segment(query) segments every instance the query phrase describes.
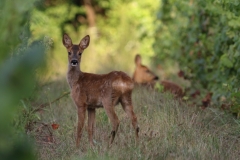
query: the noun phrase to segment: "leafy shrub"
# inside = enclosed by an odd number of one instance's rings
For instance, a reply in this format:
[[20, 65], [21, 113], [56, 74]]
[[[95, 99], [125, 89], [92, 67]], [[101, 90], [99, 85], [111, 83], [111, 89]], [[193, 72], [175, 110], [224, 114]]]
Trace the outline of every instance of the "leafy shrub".
[[163, 62], [169, 58], [173, 61], [167, 62], [171, 63], [178, 62], [180, 69], [184, 72], [184, 77], [190, 80], [193, 88], [200, 84], [202, 88], [209, 92], [213, 92], [213, 99], [216, 104], [221, 105], [231, 101], [227, 105], [231, 106], [232, 112], [240, 114], [240, 94], [239, 87], [240, 69], [239, 71], [240, 63], [239, 57], [240, 55], [240, 41], [239, 37], [240, 33], [240, 12], [239, 8], [240, 4], [238, 1], [229, 0], [223, 1], [214, 1], [216, 0], [207, 1], [195, 0], [197, 1], [187, 0], [180, 1], [174, 0], [162, 0], [162, 4], [159, 10], [158, 17], [159, 25], [155, 37], [156, 41], [154, 45], [154, 49], [156, 53], [156, 62]]
[[1, 51], [0, 60], [0, 103], [1, 101], [0, 110], [0, 159], [35, 159], [31, 142], [24, 132], [24, 123], [16, 122], [16, 117], [20, 116], [24, 107], [23, 103], [19, 103], [30, 97], [37, 81], [36, 76], [39, 66], [43, 64], [44, 60], [44, 54], [45, 48], [41, 40], [30, 43], [31, 36], [29, 26], [29, 17], [31, 10], [34, 6], [32, 0], [20, 0], [14, 1], [2, 0], [0, 3], [0, 18], [3, 23], [0, 24], [1, 35], [0, 36], [0, 47]]

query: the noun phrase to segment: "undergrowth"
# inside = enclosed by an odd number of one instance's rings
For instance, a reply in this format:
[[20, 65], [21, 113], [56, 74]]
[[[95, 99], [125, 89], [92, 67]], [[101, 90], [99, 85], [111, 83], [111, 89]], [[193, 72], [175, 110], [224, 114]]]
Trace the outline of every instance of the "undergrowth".
[[[168, 93], [161, 93], [141, 88], [135, 88], [132, 97], [133, 98], [134, 110], [138, 118], [140, 129], [139, 142], [136, 147], [134, 137], [135, 135], [131, 123], [121, 106], [116, 106], [115, 110], [120, 120], [120, 126], [113, 144], [111, 148], [108, 148], [108, 143], [110, 139], [111, 125], [105, 112], [103, 109], [97, 109], [96, 118], [96, 123], [94, 139], [95, 147], [91, 148], [88, 142], [86, 123], [81, 140], [79, 150], [75, 146], [76, 122], [76, 109], [71, 98], [67, 96], [54, 103], [47, 106], [41, 111], [36, 113], [40, 119], [33, 124], [30, 134], [36, 141], [36, 152], [39, 159], [126, 159], [220, 159], [239, 159], [240, 155], [240, 121], [218, 109], [210, 108], [203, 110], [197, 107], [191, 107], [187, 103], [176, 100]], [[47, 102], [61, 95], [62, 92], [68, 90], [68, 86], [64, 80], [59, 82], [45, 86], [42, 88], [38, 98], [38, 103]], [[52, 126], [57, 124], [57, 128]]]

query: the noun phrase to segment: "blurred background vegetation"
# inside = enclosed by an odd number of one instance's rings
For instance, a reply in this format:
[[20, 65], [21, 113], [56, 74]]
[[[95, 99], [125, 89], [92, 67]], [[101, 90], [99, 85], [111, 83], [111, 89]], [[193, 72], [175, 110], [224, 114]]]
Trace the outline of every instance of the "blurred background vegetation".
[[154, 51], [155, 63], [170, 65], [177, 64], [180, 70], [179, 75], [185, 79], [190, 80], [191, 84], [190, 93], [196, 90], [201, 90], [201, 92], [213, 92], [212, 101], [218, 106], [224, 108], [230, 108], [231, 111], [239, 116], [240, 110], [240, 94], [239, 90], [240, 82], [240, 58], [240, 41], [239, 37], [240, 33], [240, 9], [239, 11], [240, 2], [233, 0], [226, 0], [222, 1], [214, 0], [207, 1], [195, 0], [185, 0], [181, 1], [173, 0], [162, 0], [157, 16], [158, 22], [158, 26], [154, 35], [155, 39], [154, 44]]
[[83, 70], [87, 72], [103, 73], [112, 70], [123, 70], [131, 75], [134, 68], [133, 60], [136, 53], [142, 53], [146, 62], [150, 63], [150, 57], [154, 55], [152, 47], [154, 40], [155, 23], [157, 10], [159, 3], [152, 0], [144, 1], [135, 1], [116, 0], [118, 1], [106, 0], [101, 1], [95, 0], [75, 0], [71, 1], [65, 0], [44, 0], [46, 1], [41, 1], [37, 7], [33, 9], [31, 20], [31, 29], [34, 39], [39, 37], [46, 36], [52, 39], [53, 44], [48, 56], [48, 73], [45, 78], [48, 80], [54, 78], [58, 78], [66, 74], [67, 67], [66, 66], [67, 60], [64, 46], [62, 44], [62, 33], [68, 33], [75, 44], [79, 43], [81, 38], [87, 34], [91, 35], [91, 43], [89, 48], [85, 51], [81, 65]]
[[0, 39], [0, 100], [1, 104], [0, 119], [0, 134], [0, 157], [10, 158], [17, 153], [19, 159], [22, 152], [22, 159], [26, 159], [25, 155], [34, 158], [33, 151], [29, 142], [29, 138], [26, 138], [26, 125], [31, 118], [39, 118], [31, 114], [33, 109], [31, 105], [35, 96], [35, 91], [48, 83], [65, 78], [67, 67], [67, 55], [61, 41], [63, 33], [67, 33], [72, 37], [74, 44], [79, 43], [80, 39], [88, 33], [91, 37], [90, 47], [84, 52], [81, 65], [84, 72], [105, 73], [112, 70], [122, 70], [132, 75], [134, 68], [134, 56], [138, 53], [142, 55], [143, 63], [153, 68], [159, 74], [166, 71], [162, 79], [178, 80], [177, 73], [181, 71], [179, 75], [191, 83], [187, 89], [190, 93], [200, 89], [202, 93], [212, 92], [214, 105], [230, 107], [233, 113], [239, 114], [240, 96], [239, 88], [240, 64], [240, 36], [240, 2], [236, 0], [226, 0], [222, 1], [212, 0], [208, 1], [194, 0], [161, 0], [157, 1], [151, 0], [39, 0], [35, 1], [29, 0], [17, 0], [13, 1], [1, 0], [0, 5], [1, 30]]

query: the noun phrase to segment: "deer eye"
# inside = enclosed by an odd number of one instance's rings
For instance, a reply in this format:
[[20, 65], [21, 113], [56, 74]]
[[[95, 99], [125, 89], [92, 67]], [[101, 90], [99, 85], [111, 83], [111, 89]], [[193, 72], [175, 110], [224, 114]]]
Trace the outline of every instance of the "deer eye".
[[71, 52], [68, 52], [68, 55], [71, 55]]
[[82, 53], [79, 53], [79, 55], [80, 57]]

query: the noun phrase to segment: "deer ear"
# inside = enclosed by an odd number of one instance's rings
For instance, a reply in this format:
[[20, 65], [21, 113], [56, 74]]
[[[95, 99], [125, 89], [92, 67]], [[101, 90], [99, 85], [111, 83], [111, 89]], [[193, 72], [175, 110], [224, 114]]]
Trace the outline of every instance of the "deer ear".
[[64, 46], [67, 48], [71, 47], [73, 45], [72, 42], [71, 38], [65, 33], [63, 36], [63, 37], [62, 41]]
[[86, 49], [88, 46], [90, 42], [90, 37], [91, 36], [87, 35], [80, 41], [79, 46], [81, 49]]
[[137, 65], [141, 65], [141, 57], [138, 53], [135, 57], [135, 64]]

